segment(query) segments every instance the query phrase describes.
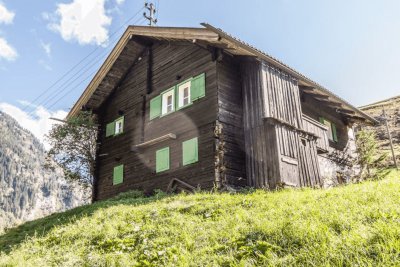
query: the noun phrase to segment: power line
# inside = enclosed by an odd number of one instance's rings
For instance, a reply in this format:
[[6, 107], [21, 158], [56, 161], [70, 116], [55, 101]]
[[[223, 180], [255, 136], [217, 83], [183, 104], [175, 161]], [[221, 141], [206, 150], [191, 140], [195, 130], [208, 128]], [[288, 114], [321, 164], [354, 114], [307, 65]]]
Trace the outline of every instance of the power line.
[[90, 74], [83, 80], [76, 85], [74, 86], [76, 87], [74, 87], [68, 91], [58, 99], [51, 105], [48, 107], [47, 108], [47, 109], [51, 109], [53, 107], [65, 97], [74, 90], [78, 88], [79, 84], [80, 85], [94, 75], [97, 71], [96, 69], [95, 71], [94, 71]]
[[[91, 77], [98, 71], [96, 70], [93, 72], [82, 81], [69, 90], [63, 95], [50, 105], [47, 109], [51, 109], [53, 107], [63, 99], [70, 93], [74, 90], [80, 87], [78, 87], [78, 86]], [[141, 21], [140, 21], [139, 25], [146, 21], [145, 20], [144, 18], [140, 18]], [[53, 98], [44, 105], [45, 106], [51, 102], [56, 96], [53, 97]], [[71, 86], [72, 82], [78, 80], [76, 79], [70, 83], [66, 88], [62, 88], [65, 89], [67, 89], [70, 84]], [[85, 72], [87, 72], [93, 65], [89, 67]], [[58, 95], [62, 92], [61, 90], [61, 92], [56, 95]], [[138, 19], [137, 21], [139, 21]], [[137, 23], [136, 21], [135, 23]], [[82, 76], [81, 74], [80, 76]]]
[[[105, 50], [105, 52], [96, 56], [96, 57], [87, 63], [88, 64], [92, 62], [95, 62], [92, 64], [87, 68], [88, 65], [85, 65], [82, 67], [74, 74], [67, 80], [62, 83], [54, 92], [50, 94], [37, 104], [38, 105], [45, 105], [53, 98], [60, 94], [64, 89], [68, 87], [70, 83], [72, 83], [82, 76], [85, 73], [96, 64], [100, 62], [103, 58], [105, 56], [109, 53], [109, 50]], [[94, 61], [94, 60], [98, 58], [100, 58], [98, 60]], [[73, 78], [77, 75], [79, 76], [75, 78], [75, 79]]]
[[[38, 99], [39, 99], [46, 94], [56, 85], [67, 76], [82, 63], [96, 52], [101, 46], [103, 44], [109, 40], [106, 40], [94, 49], [86, 56], [77, 63], [70, 69], [52, 84], [46, 89], [38, 96], [32, 101], [31, 100], [31, 104], [35, 104]], [[117, 28], [117, 30], [113, 32], [110, 36], [111, 37], [115, 35], [117, 33], [128, 23], [140, 13], [145, 7], [143, 7]], [[25, 111], [31, 106], [29, 105], [28, 105], [23, 108], [23, 111]]]

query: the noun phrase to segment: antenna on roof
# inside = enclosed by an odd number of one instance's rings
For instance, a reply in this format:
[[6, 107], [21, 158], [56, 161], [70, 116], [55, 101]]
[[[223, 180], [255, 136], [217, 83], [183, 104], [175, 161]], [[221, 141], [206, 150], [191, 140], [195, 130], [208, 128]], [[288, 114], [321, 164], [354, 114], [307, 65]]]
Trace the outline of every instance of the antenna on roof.
[[144, 18], [146, 18], [149, 22], [148, 26], [155, 26], [157, 22], [157, 19], [154, 18], [154, 13], [155, 15], [156, 11], [154, 4], [152, 3], [145, 2], [145, 8], [149, 10], [149, 15], [148, 17], [145, 11], [143, 14]]

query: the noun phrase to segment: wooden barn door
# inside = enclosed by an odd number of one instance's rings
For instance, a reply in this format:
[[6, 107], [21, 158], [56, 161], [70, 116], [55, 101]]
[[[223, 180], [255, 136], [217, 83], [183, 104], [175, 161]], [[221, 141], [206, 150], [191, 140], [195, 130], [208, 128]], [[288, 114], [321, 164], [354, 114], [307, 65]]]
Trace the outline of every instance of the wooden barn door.
[[301, 136], [300, 139], [299, 154], [299, 158], [300, 186], [308, 186], [313, 187], [321, 184], [320, 177], [320, 173], [317, 155], [316, 142], [313, 138], [305, 136]]

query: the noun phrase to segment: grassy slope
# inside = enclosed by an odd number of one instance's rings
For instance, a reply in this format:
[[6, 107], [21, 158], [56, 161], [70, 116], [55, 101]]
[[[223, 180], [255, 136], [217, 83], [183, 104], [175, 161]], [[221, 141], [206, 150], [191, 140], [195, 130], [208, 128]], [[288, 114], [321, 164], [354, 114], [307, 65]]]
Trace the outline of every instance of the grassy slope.
[[388, 178], [375, 182], [370, 182], [327, 190], [287, 190], [276, 192], [257, 191], [239, 194], [214, 194], [202, 193], [191, 195], [161, 196], [150, 198], [127, 196], [95, 204], [27, 223], [0, 236], [0, 265], [46, 266], [51, 265], [76, 266], [102, 266], [106, 265], [125, 266], [145, 265], [164, 266], [228, 266], [275, 265], [286, 266], [292, 264], [302, 265], [347, 266], [400, 266], [400, 172], [393, 171]]

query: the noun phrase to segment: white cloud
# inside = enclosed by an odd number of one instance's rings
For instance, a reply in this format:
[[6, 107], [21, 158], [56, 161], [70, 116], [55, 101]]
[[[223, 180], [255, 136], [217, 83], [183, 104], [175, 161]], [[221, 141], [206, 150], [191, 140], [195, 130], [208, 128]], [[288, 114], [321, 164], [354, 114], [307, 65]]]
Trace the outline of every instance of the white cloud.
[[3, 3], [0, 2], [0, 23], [9, 24], [11, 24], [12, 23], [15, 16], [15, 13], [11, 11], [10, 11], [5, 7]]
[[9, 61], [12, 61], [16, 59], [18, 55], [17, 51], [9, 44], [8, 43], [5, 39], [0, 37], [0, 59], [3, 58]]
[[40, 41], [40, 45], [41, 47], [49, 58], [51, 57], [51, 43], [46, 43], [41, 40]]
[[122, 5], [125, 1], [126, 0], [116, 0], [116, 2], [118, 5]]
[[22, 127], [28, 130], [33, 133], [35, 137], [36, 137], [44, 144], [46, 149], [49, 149], [49, 144], [45, 141], [45, 136], [51, 129], [53, 125], [59, 123], [49, 118], [55, 118], [64, 119], [68, 112], [61, 110], [53, 112], [50, 111], [41, 106], [34, 106], [28, 102], [24, 101], [19, 102], [23, 104], [34, 108], [33, 116], [27, 112], [13, 105], [6, 103], [0, 103], [0, 111], [2, 111], [13, 117]]
[[55, 14], [42, 13], [42, 17], [47, 20], [50, 21], [49, 28], [61, 34], [62, 38], [67, 41], [78, 41], [80, 45], [91, 44], [104, 45], [108, 40], [108, 26], [112, 23], [112, 18], [108, 16], [105, 7], [106, 0], [74, 0], [68, 4], [58, 4]]

